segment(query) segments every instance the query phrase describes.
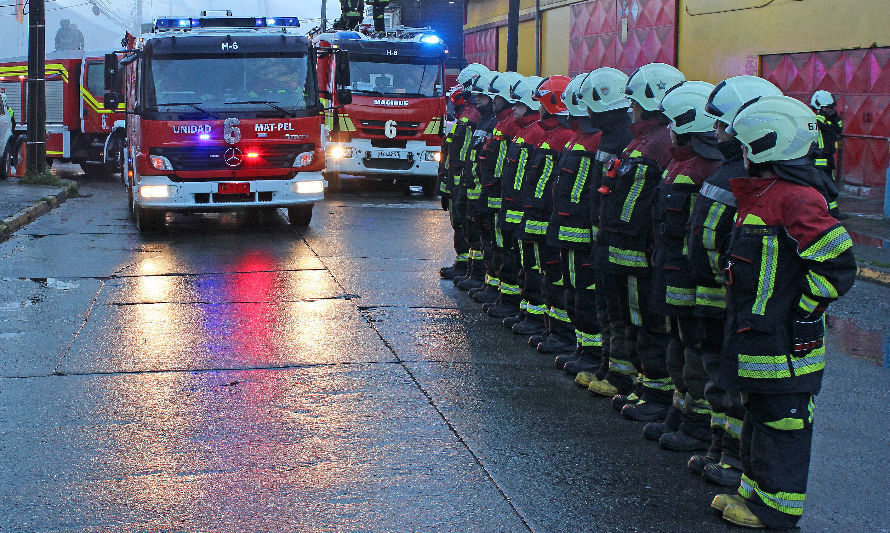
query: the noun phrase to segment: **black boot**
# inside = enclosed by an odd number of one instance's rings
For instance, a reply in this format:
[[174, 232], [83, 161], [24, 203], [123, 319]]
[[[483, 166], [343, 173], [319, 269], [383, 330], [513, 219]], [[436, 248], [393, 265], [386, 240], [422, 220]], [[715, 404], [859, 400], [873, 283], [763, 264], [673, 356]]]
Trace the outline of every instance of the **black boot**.
[[484, 282], [480, 279], [470, 277], [456, 284], [456, 287], [461, 290], [468, 291], [472, 289], [480, 289], [484, 287]]
[[500, 303], [496, 303], [487, 307], [483, 306], [483, 309], [486, 314], [494, 318], [499, 318], [501, 319], [514, 316], [519, 316], [520, 310], [517, 305], [513, 305]]
[[502, 324], [504, 327], [513, 331], [513, 329], [516, 325], [521, 323], [527, 315], [524, 313], [518, 316], [513, 316], [507, 317], [503, 319]]
[[621, 412], [625, 406], [634, 405], [641, 401], [639, 395], [635, 391], [628, 394], [620, 394], [613, 397], [611, 403], [612, 407], [617, 411]]
[[512, 325], [512, 332], [515, 334], [527, 337], [534, 335], [540, 335], [546, 331], [546, 327], [543, 321], [533, 315], [526, 314], [523, 320], [522, 320]]
[[742, 474], [741, 470], [722, 462], [708, 465], [703, 469], [702, 476], [708, 482], [723, 486], [732, 487], [738, 487], [740, 483]]
[[673, 432], [663, 434], [659, 440], [659, 447], [664, 450], [688, 452], [693, 451], [702, 451], [707, 450], [710, 444], [710, 440], [702, 440], [689, 435], [682, 430], [678, 430]]
[[528, 342], [529, 345], [536, 348], [538, 344], [546, 341], [549, 337], [548, 331], [538, 335], [533, 335], [529, 337]]
[[494, 287], [488, 284], [486, 287], [476, 292], [471, 295], [474, 300], [479, 303], [484, 304], [489, 304], [493, 303], [498, 300], [499, 295], [499, 291]]
[[564, 354], [558, 355], [555, 359], [555, 365], [557, 369], [564, 370], [566, 365], [570, 362], [578, 359], [581, 355], [582, 349], [580, 345], [578, 345], [575, 351], [570, 354]]
[[686, 467], [693, 473], [697, 475], [702, 475], [705, 468], [709, 465], [718, 463], [719, 459], [706, 454], [700, 455], [693, 455], [689, 460]]
[[682, 411], [673, 404], [669, 407], [668, 413], [663, 421], [659, 422], [653, 422], [647, 423], [644, 427], [643, 434], [646, 439], [654, 441], [658, 441], [665, 434], [671, 433], [679, 429], [682, 417]]
[[645, 422], [662, 421], [666, 416], [669, 408], [669, 404], [661, 404], [642, 400], [634, 404], [629, 404], [622, 407], [621, 412], [623, 417], [632, 420], [640, 422]]
[[467, 269], [467, 261], [461, 261], [459, 262], [455, 262], [452, 266], [440, 268], [440, 276], [444, 279], [453, 279], [457, 274], [462, 276], [466, 275]]
[[577, 344], [566, 342], [551, 334], [548, 339], [538, 344], [536, 348], [539, 353], [546, 354], [572, 353]]
[[565, 373], [575, 376], [582, 372], [587, 372], [595, 375], [600, 369], [602, 357], [598, 349], [592, 349], [589, 347], [580, 347], [580, 357], [564, 366]]

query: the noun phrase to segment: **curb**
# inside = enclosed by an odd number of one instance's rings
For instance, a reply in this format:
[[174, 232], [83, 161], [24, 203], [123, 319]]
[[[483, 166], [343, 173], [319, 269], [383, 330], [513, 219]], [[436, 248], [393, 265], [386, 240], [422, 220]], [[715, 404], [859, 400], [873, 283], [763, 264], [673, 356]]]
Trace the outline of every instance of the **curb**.
[[12, 234], [63, 203], [74, 195], [77, 185], [72, 183], [62, 189], [59, 193], [40, 200], [34, 204], [5, 219], [0, 222], [0, 242], [7, 240]]
[[890, 287], [890, 272], [869, 267], [857, 266], [857, 279], [881, 285], [886, 287]]

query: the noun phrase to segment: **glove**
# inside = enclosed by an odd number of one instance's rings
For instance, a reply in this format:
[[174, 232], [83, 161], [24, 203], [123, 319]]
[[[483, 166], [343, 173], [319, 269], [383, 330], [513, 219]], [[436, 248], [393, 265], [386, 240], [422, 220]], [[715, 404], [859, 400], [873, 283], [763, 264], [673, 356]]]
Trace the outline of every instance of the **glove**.
[[449, 208], [449, 197], [444, 195], [440, 197], [441, 199], [441, 206], [442, 210], [447, 212]]

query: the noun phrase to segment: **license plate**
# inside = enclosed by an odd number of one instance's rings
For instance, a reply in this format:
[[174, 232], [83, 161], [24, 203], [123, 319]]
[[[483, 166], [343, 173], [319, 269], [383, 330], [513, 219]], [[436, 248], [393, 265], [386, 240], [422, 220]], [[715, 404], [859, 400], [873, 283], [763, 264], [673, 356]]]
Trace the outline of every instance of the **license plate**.
[[246, 194], [250, 193], [250, 182], [245, 182], [243, 183], [218, 183], [218, 194]]
[[404, 152], [396, 150], [395, 151], [391, 150], [379, 150], [372, 152], [372, 158], [383, 159], [405, 159], [406, 155]]

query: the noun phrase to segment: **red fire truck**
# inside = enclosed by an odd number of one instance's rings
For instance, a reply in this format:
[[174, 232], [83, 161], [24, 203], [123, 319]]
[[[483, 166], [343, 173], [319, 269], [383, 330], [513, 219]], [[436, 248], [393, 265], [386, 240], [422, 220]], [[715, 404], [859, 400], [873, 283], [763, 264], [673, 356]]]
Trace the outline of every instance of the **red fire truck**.
[[[126, 108], [126, 147], [123, 161], [132, 216], [141, 232], [161, 229], [167, 211], [196, 212], [246, 210], [261, 213], [287, 208], [291, 225], [308, 226], [314, 203], [324, 198], [324, 154], [321, 138], [322, 112], [316, 77], [317, 52], [307, 38], [296, 33], [300, 22], [294, 17], [256, 17], [208, 16], [205, 11], [200, 18], [157, 18], [153, 31], [137, 39], [131, 38], [120, 64], [114, 65], [114, 55], [106, 56], [106, 84], [113, 88], [122, 75]], [[344, 58], [335, 79], [348, 74], [348, 61]], [[120, 95], [106, 93], [105, 101], [120, 99]], [[349, 100], [348, 90], [340, 90], [338, 97]], [[341, 54], [327, 49], [324, 53]]]
[[[123, 109], [106, 109], [103, 104], [105, 51], [66, 51], [48, 54], [45, 63], [47, 154], [48, 162], [55, 160], [80, 164], [85, 172], [96, 175], [119, 171], [120, 163], [117, 159], [124, 139], [122, 125]], [[16, 123], [15, 136], [17, 144], [10, 153], [20, 155], [27, 127], [27, 90], [28, 58], [14, 58], [0, 61], [0, 88], [15, 113]]]
[[326, 32], [315, 35], [313, 40], [320, 49], [336, 49], [349, 51], [352, 104], [338, 101], [331, 74], [336, 68], [333, 54], [320, 58], [318, 70], [323, 97], [330, 95], [334, 105], [326, 114], [326, 178], [335, 183], [341, 173], [393, 180], [406, 185], [421, 185], [428, 194], [433, 191], [438, 170], [446, 105], [444, 63], [448, 53], [440, 38], [426, 29], [399, 28], [388, 32], [382, 37], [351, 31]]

